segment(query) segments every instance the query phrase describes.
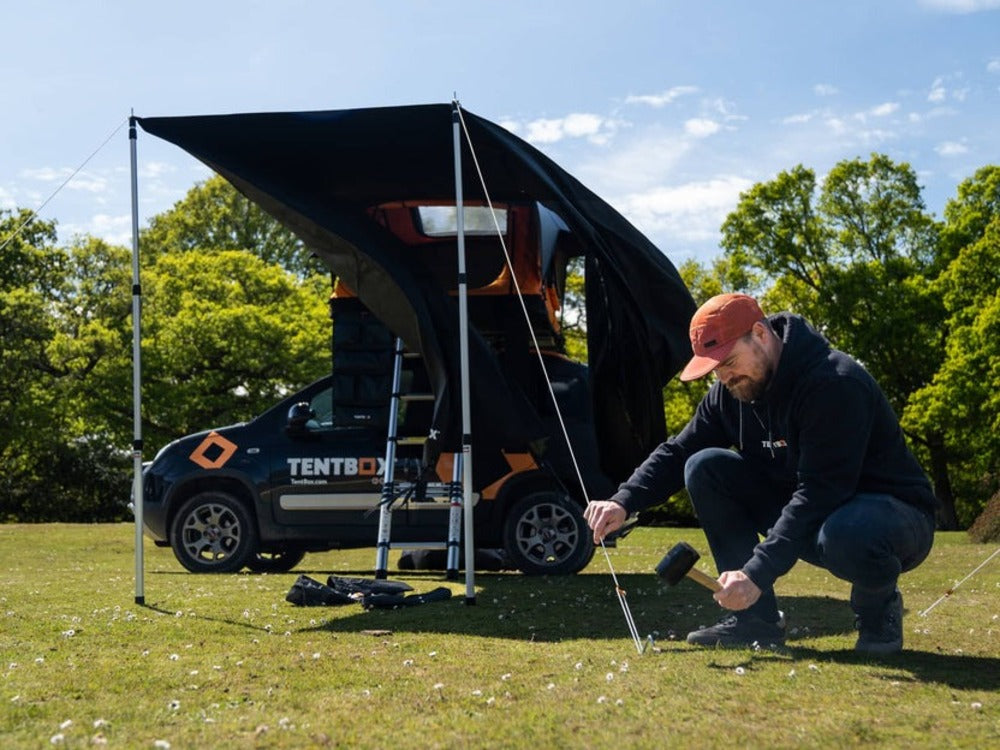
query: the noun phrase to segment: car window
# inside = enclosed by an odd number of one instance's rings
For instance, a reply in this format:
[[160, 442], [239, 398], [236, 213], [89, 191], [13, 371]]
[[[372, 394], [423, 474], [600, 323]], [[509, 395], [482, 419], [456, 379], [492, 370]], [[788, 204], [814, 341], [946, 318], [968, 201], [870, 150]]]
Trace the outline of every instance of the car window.
[[310, 408], [314, 415], [307, 424], [309, 429], [315, 431], [325, 431], [334, 429], [332, 388], [328, 387], [316, 393], [310, 400]]

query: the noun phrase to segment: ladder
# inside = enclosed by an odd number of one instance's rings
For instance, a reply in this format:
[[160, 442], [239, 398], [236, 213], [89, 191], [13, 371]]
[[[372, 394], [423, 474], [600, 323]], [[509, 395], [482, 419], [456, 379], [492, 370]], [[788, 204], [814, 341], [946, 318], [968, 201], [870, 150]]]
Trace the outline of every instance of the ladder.
[[[446, 549], [446, 577], [454, 581], [458, 576], [462, 524], [463, 494], [462, 480], [463, 458], [461, 453], [454, 454], [451, 482], [397, 481], [395, 475], [397, 445], [425, 444], [427, 437], [408, 437], [399, 435], [401, 405], [408, 402], [433, 401], [435, 395], [427, 393], [402, 393], [403, 359], [419, 358], [419, 354], [406, 351], [401, 338], [396, 338], [393, 357], [393, 370], [382, 489], [380, 500], [380, 514], [376, 553], [375, 578], [385, 580], [388, 575], [388, 557], [390, 549]], [[398, 500], [413, 498], [419, 501], [429, 498], [447, 498], [449, 511], [446, 541], [408, 542], [391, 542], [392, 514]]]

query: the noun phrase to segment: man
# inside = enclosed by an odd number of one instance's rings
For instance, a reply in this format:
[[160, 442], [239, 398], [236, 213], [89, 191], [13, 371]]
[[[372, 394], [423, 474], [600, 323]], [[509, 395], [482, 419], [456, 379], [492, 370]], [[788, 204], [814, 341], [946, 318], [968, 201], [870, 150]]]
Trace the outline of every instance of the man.
[[928, 555], [933, 539], [936, 500], [926, 476], [906, 445], [897, 419], [877, 383], [857, 361], [835, 349], [801, 317], [786, 312], [766, 317], [754, 298], [740, 294], [721, 294], [707, 301], [692, 317], [690, 335], [694, 356], [679, 376], [685, 382], [714, 372], [717, 378], [682, 432], [658, 446], [609, 500], [591, 502], [584, 513], [597, 542], [623, 525], [629, 514], [663, 501], [686, 485], [720, 573], [716, 602], [734, 614], [686, 636], [689, 643], [710, 646], [782, 645], [786, 628], [772, 585], [801, 558], [852, 584], [850, 599], [859, 632], [856, 650], [874, 656], [902, 650], [902, 599], [896, 584], [901, 572], [914, 568]]

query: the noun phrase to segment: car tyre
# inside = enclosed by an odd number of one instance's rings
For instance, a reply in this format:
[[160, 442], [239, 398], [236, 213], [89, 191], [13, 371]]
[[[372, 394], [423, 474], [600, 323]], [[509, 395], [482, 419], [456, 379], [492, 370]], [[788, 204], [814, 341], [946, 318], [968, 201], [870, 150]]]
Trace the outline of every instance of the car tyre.
[[564, 575], [573, 574], [583, 569], [593, 557], [594, 547], [591, 534], [579, 506], [564, 494], [556, 491], [542, 491], [529, 494], [513, 503], [506, 516], [503, 534], [504, 546], [511, 563], [527, 575]]
[[180, 507], [171, 524], [170, 541], [173, 552], [180, 563], [191, 572], [202, 573], [226, 573], [239, 571], [257, 554], [258, 536], [255, 524], [245, 505], [232, 495], [219, 491], [205, 491], [192, 496]]

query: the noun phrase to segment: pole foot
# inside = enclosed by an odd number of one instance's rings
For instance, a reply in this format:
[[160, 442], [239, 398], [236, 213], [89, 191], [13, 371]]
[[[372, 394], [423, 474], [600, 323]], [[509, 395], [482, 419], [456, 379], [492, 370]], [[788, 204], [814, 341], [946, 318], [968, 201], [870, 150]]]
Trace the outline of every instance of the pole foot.
[[476, 597], [465, 597], [465, 599], [464, 603], [469, 606], [472, 606], [476, 604]]

